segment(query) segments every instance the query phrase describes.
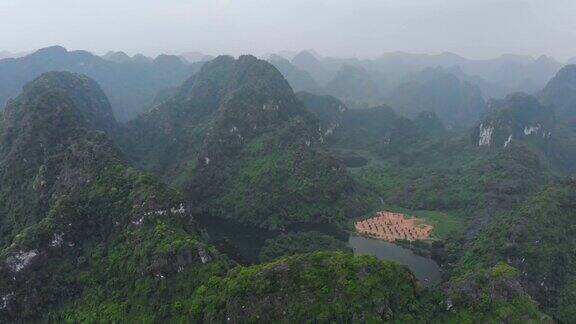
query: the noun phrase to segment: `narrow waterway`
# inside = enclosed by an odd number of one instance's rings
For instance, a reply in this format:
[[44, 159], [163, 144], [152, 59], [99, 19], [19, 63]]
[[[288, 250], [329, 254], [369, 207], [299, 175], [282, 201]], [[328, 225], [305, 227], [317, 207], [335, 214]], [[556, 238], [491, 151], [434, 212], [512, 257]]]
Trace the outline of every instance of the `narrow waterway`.
[[382, 240], [379, 240], [351, 235], [347, 244], [353, 249], [355, 255], [365, 254], [374, 256], [381, 260], [394, 261], [407, 266], [415, 275], [422, 284], [426, 286], [434, 285], [441, 282], [441, 274], [439, 266], [431, 259], [417, 255], [410, 250]]

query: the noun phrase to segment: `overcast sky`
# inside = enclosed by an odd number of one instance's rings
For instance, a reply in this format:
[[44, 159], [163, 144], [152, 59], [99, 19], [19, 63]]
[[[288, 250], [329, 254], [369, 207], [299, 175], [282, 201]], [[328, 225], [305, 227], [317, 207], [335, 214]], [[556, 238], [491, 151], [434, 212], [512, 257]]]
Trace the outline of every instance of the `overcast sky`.
[[141, 52], [151, 56], [160, 53], [178, 54], [185, 51], [199, 51], [210, 54], [262, 54], [284, 50], [314, 49], [322, 55], [372, 57], [387, 51], [404, 51], [422, 53], [436, 53], [448, 51], [473, 58], [485, 58], [507, 53], [526, 54], [536, 56], [544, 54], [563, 60], [576, 55], [576, 0], [240, 0], [0, 0], [0, 50], [21, 51], [59, 44], [71, 49], [84, 49], [99, 53], [111, 50], [123, 50], [130, 54]]

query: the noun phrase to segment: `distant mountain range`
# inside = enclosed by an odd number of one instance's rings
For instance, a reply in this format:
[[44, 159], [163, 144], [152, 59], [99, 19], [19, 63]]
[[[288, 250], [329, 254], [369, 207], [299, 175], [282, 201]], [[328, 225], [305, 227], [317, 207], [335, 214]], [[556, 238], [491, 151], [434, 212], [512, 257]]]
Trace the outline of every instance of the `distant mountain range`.
[[85, 74], [95, 79], [102, 87], [111, 102], [115, 116], [120, 120], [127, 120], [133, 118], [140, 113], [150, 109], [154, 98], [157, 92], [166, 88], [175, 87], [198, 70], [203, 63], [187, 64], [176, 56], [161, 55], [153, 60], [137, 55], [130, 59], [120, 53], [110, 53], [108, 60], [94, 55], [85, 51], [68, 51], [62, 47], [57, 46], [39, 50], [31, 54], [18, 58], [11, 58], [0, 60], [0, 107], [4, 106], [9, 98], [14, 98], [20, 91], [25, 83], [30, 81], [40, 74], [48, 71], [61, 70]]
[[487, 108], [479, 87], [469, 81], [463, 81], [453, 74], [440, 67], [434, 69], [429, 68], [417, 73], [412, 74], [403, 82], [392, 90], [383, 100], [402, 114], [413, 117], [424, 111], [433, 111], [447, 125], [451, 127], [468, 127], [474, 124]]
[[[534, 93], [543, 88], [562, 66], [560, 62], [548, 57], [542, 56], [537, 59], [528, 56], [506, 55], [490, 60], [470, 60], [451, 53], [443, 53], [438, 55], [414, 54], [399, 52], [387, 53], [376, 59], [367, 60], [322, 57], [303, 51], [293, 57], [291, 61], [280, 59], [277, 55], [273, 61], [297, 91], [305, 91], [318, 94], [329, 94], [338, 98], [351, 108], [364, 108], [388, 103], [400, 113], [411, 116], [423, 111], [433, 111], [449, 126], [470, 126], [483, 111], [483, 101], [493, 98], [501, 98], [512, 92]], [[316, 83], [301, 81], [309, 75]]]
[[7, 51], [4, 51], [0, 50], [0, 59], [11, 58], [15, 58], [24, 56], [30, 53], [27, 52], [19, 52], [15, 53]]

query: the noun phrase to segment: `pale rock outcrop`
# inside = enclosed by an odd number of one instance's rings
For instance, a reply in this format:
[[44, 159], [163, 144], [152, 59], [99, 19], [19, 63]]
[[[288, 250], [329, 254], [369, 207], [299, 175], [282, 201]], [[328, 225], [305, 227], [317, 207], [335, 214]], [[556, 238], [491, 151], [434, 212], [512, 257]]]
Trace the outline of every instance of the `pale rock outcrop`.
[[200, 258], [202, 263], [205, 264], [211, 261], [211, 257], [210, 256], [203, 247], [198, 247], [198, 254]]
[[63, 241], [63, 234], [61, 233], [54, 233], [53, 237], [49, 245], [51, 247], [59, 247], [62, 245]]
[[13, 272], [19, 272], [28, 266], [32, 261], [38, 254], [37, 250], [30, 250], [32, 251], [25, 252], [21, 251], [11, 256], [6, 259], [6, 263], [9, 269]]
[[504, 144], [504, 148], [505, 148], [509, 145], [512, 140], [512, 135], [510, 135], [507, 140], [506, 140]]
[[541, 128], [541, 127], [539, 124], [535, 126], [525, 126], [524, 130], [524, 134], [527, 135], [537, 134]]
[[482, 125], [484, 124], [480, 124], [479, 129], [479, 146], [488, 146], [491, 144], [492, 136], [494, 130], [494, 126], [489, 125], [487, 126]]

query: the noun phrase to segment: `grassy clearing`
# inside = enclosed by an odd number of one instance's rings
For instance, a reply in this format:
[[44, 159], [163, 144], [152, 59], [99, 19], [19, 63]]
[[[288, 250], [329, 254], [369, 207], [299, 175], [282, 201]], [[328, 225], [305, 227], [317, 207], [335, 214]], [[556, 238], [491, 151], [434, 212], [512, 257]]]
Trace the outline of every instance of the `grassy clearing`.
[[442, 239], [443, 240], [455, 235], [463, 227], [464, 223], [462, 218], [454, 215], [442, 212], [436, 211], [418, 210], [420, 211], [413, 211], [408, 214], [423, 219], [428, 224], [432, 225], [433, 229], [431, 234], [433, 238]]
[[444, 240], [457, 234], [463, 227], [465, 223], [465, 219], [457, 215], [439, 211], [419, 210], [411, 210], [399, 207], [387, 207], [382, 209], [383, 210], [402, 213], [409, 217], [421, 219], [423, 223], [428, 224], [433, 226], [433, 229], [431, 233], [431, 238]]

